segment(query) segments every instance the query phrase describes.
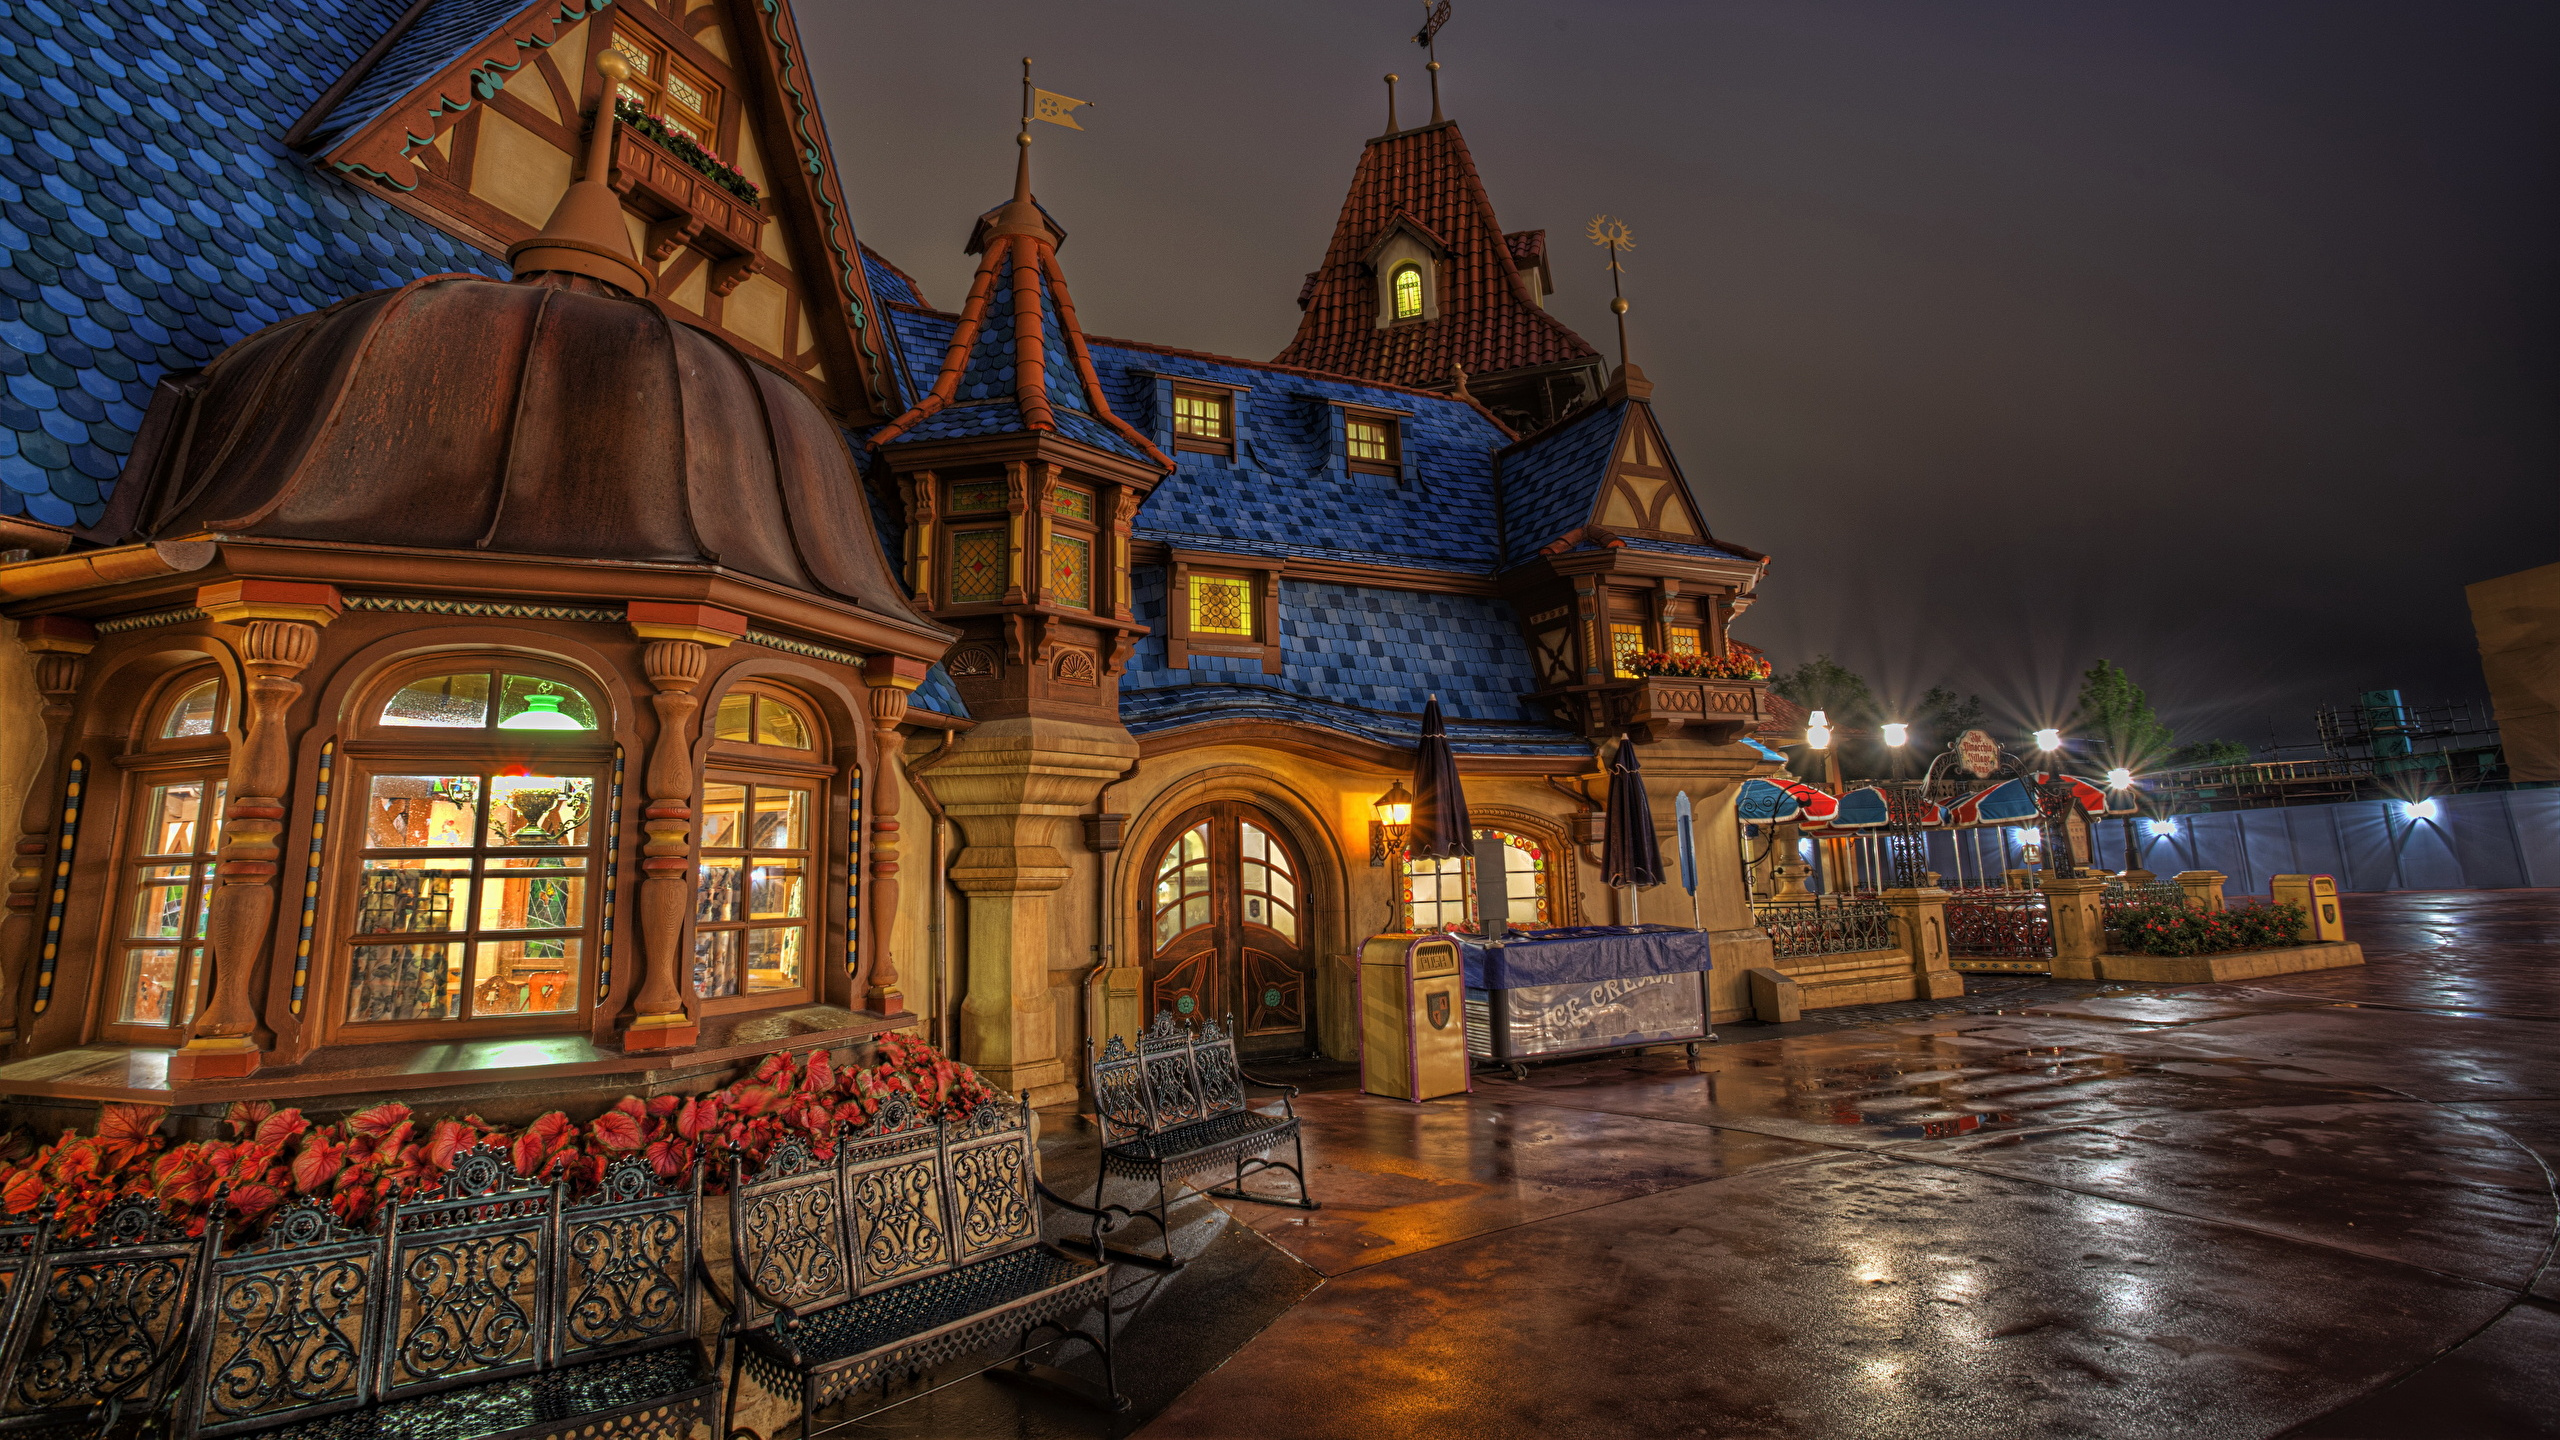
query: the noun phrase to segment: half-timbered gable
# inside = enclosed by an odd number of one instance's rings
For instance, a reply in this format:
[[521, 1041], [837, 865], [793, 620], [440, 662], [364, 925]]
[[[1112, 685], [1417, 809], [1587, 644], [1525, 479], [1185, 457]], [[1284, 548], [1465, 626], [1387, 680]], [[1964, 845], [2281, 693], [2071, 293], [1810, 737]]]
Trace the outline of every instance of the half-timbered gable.
[[288, 138], [320, 163], [483, 248], [502, 253], [538, 230], [582, 162], [583, 140], [608, 85], [590, 62], [605, 48], [621, 54], [630, 72], [612, 84], [621, 115], [609, 177], [655, 298], [794, 378], [852, 423], [894, 414], [897, 407], [852, 229], [807, 81], [790, 9], [710, 0], [542, 0], [534, 4], [433, 0], [404, 16], [313, 105]]

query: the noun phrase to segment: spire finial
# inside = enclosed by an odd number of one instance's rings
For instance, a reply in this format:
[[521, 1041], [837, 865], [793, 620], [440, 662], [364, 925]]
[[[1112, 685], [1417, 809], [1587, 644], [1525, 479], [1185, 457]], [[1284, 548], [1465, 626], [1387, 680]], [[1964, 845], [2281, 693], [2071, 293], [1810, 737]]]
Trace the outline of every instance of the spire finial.
[[1421, 0], [1425, 14], [1422, 28], [1414, 37], [1415, 43], [1426, 49], [1430, 57], [1426, 69], [1429, 77], [1432, 99], [1431, 123], [1438, 124], [1444, 121], [1438, 87], [1440, 65], [1436, 58], [1436, 34], [1450, 19], [1452, 6], [1449, 0]]
[[1593, 243], [1610, 251], [1608, 266], [1612, 281], [1613, 297], [1609, 306], [1616, 318], [1620, 355], [1620, 371], [1628, 369], [1628, 346], [1625, 317], [1629, 307], [1623, 296], [1620, 278], [1623, 272], [1620, 255], [1634, 247], [1631, 232], [1624, 222], [1602, 213], [1590, 222], [1587, 232]]
[[1388, 122], [1386, 133], [1392, 135], [1400, 130], [1397, 114], [1395, 87], [1400, 77], [1391, 71], [1383, 77], [1387, 88]]
[[619, 200], [609, 185], [620, 82], [629, 76], [628, 61], [609, 46], [596, 57], [595, 67], [603, 79], [582, 176], [568, 187], [542, 231], [510, 247], [507, 258], [519, 277], [545, 271], [583, 275], [638, 298], [649, 295], [652, 279], [635, 254]]
[[990, 233], [994, 235], [1011, 234], [1046, 235], [1048, 228], [1032, 196], [1030, 169], [1032, 138], [1029, 128], [1034, 114], [1034, 94], [1031, 78], [1032, 57], [1022, 59], [1022, 100], [1020, 126], [1017, 136], [1017, 167], [1013, 197], [998, 213]]

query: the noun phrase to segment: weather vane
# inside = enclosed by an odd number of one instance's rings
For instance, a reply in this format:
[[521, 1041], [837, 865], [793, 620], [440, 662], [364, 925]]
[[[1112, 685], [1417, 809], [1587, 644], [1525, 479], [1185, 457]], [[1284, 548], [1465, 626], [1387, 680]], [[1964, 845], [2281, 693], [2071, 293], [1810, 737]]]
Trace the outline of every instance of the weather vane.
[[1451, 20], [1452, 0], [1422, 0], [1425, 18], [1421, 28], [1414, 37], [1414, 43], [1427, 50], [1429, 57], [1426, 67], [1431, 87], [1433, 110], [1431, 120], [1435, 125], [1443, 121], [1437, 81], [1440, 65], [1436, 58], [1436, 34]]
[[1626, 369], [1628, 352], [1625, 317], [1629, 307], [1623, 296], [1620, 282], [1622, 253], [1635, 248], [1630, 227], [1605, 213], [1594, 217], [1587, 228], [1587, 233], [1594, 244], [1610, 251], [1608, 266], [1612, 280], [1613, 297], [1610, 307], [1616, 318], [1620, 351], [1620, 369]]

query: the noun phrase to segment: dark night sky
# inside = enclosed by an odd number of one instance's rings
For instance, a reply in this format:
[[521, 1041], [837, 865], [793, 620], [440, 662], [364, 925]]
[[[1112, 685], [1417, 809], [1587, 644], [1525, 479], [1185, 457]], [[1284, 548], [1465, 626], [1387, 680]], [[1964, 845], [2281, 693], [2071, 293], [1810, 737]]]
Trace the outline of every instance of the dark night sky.
[[[1549, 229], [1562, 317], [1609, 350], [1604, 263], [1581, 229], [1602, 210], [1630, 223], [1634, 351], [1714, 530], [1777, 557], [1760, 604], [1737, 629], [1785, 663], [1828, 649], [1902, 703], [1944, 679], [2021, 724], [2057, 717], [2093, 655], [2124, 663], [2185, 738], [2306, 738], [2310, 707], [2390, 684], [2419, 699], [2483, 693], [2461, 585], [2560, 558], [2553, 284], [2560, 6], [2336, 1], [1607, 4], [1461, 0], [1441, 47], [1445, 93], [1506, 227]], [[1428, 114], [1412, 6], [1394, 3], [803, 3], [813, 64], [861, 234], [951, 306], [966, 289], [968, 224], [1008, 189], [1020, 55], [1048, 88], [1094, 101], [1084, 134], [1038, 126], [1037, 189], [1073, 236], [1062, 256], [1093, 331], [1265, 359], [1293, 334], [1300, 277], [1319, 262], [1362, 141], [1383, 128], [1382, 73], [1403, 73], [1406, 123]]]

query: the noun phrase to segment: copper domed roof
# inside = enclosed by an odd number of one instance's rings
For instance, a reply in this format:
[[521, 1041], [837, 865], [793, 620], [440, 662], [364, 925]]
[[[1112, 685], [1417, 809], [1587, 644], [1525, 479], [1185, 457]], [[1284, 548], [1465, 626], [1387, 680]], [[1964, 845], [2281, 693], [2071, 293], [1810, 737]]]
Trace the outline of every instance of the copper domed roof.
[[818, 405], [786, 378], [656, 307], [584, 278], [551, 272], [509, 284], [467, 275], [433, 276], [280, 322], [231, 346], [198, 375], [163, 385], [101, 536], [131, 542], [203, 534], [707, 566], [842, 600], [919, 625], [874, 536], [862, 483], [842, 434]]

